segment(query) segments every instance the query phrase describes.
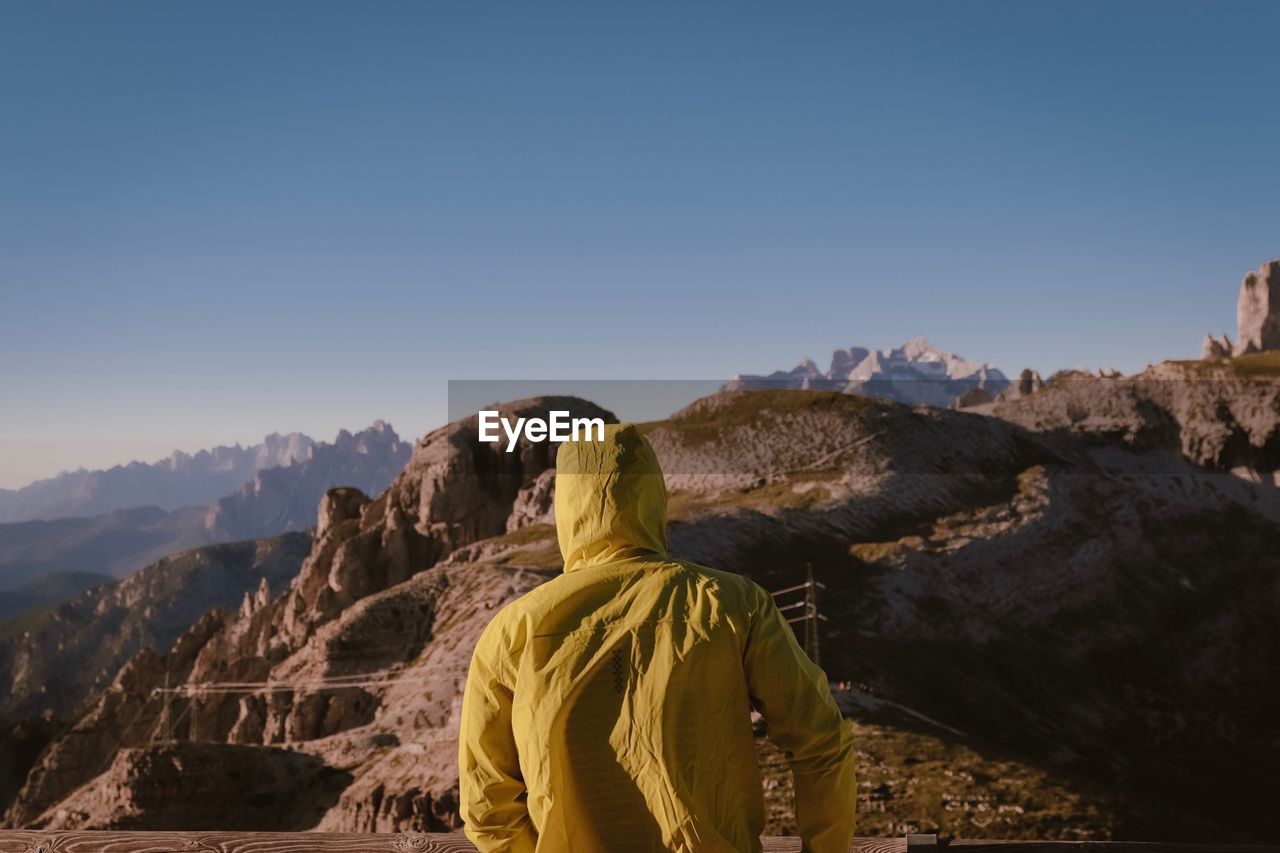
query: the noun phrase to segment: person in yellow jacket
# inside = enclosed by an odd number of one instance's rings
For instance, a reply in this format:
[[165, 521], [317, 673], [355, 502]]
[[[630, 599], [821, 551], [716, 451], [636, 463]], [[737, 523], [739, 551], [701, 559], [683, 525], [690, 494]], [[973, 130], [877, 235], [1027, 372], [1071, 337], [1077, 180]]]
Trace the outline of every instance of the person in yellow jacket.
[[769, 593], [745, 577], [679, 560], [667, 554], [665, 482], [652, 446], [633, 425], [607, 426], [603, 440], [566, 442], [558, 449], [554, 515], [565, 572], [502, 608], [484, 631], [473, 653], [462, 705], [459, 749], [460, 809], [467, 837], [482, 851], [601, 853], [632, 851], [760, 851], [765, 812], [748, 705], [763, 713], [772, 740], [786, 753], [794, 774], [796, 823], [806, 852], [847, 853], [855, 828], [855, 762], [851, 731], [834, 703], [825, 674], [805, 655]]

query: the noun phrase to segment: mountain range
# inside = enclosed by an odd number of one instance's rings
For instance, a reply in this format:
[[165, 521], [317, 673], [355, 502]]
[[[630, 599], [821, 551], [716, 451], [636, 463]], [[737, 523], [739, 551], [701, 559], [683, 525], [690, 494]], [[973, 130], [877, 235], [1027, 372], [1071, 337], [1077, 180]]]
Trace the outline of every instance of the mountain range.
[[0, 524], [34, 520], [94, 516], [141, 506], [153, 506], [166, 511], [189, 506], [207, 504], [233, 491], [264, 469], [289, 465], [305, 459], [317, 441], [297, 432], [286, 435], [270, 434], [259, 444], [247, 447], [221, 446], [191, 454], [176, 451], [167, 458], [153, 463], [133, 462], [102, 470], [76, 470], [38, 481], [17, 490], [0, 489]]
[[[837, 693], [859, 737], [860, 833], [899, 834], [904, 826], [974, 837], [1275, 840], [1269, 793], [1280, 787], [1280, 752], [1270, 711], [1279, 699], [1280, 496], [1275, 487], [1280, 441], [1280, 363], [1269, 353], [1219, 363], [1171, 361], [1134, 377], [1061, 379], [997, 401], [986, 415], [813, 390], [724, 390], [644, 428], [668, 474], [671, 550], [687, 558], [746, 574], [772, 590], [796, 584], [809, 564], [822, 584], [822, 663], [831, 679], [853, 685]], [[553, 446], [526, 442], [510, 455], [478, 442], [472, 420], [426, 435], [390, 486], [376, 497], [346, 488], [325, 494], [308, 554], [278, 564], [274, 582], [243, 570], [216, 608], [155, 634], [143, 598], [130, 605], [129, 627], [92, 619], [102, 587], [65, 606], [92, 628], [37, 613], [0, 648], [6, 691], [23, 699], [8, 722], [26, 763], [5, 819], [12, 826], [59, 828], [219, 828], [234, 813], [238, 829], [435, 830], [457, 828], [456, 728], [460, 693], [474, 641], [497, 608], [560, 571], [553, 516]], [[68, 638], [88, 629], [95, 645], [124, 649], [119, 637], [149, 631], [155, 640], [129, 657], [112, 653], [78, 694], [41, 692]], [[781, 755], [759, 739], [772, 833], [794, 831]], [[543, 417], [565, 407], [613, 418], [585, 401], [537, 397], [500, 406], [506, 417]], [[163, 580], [180, 569], [171, 559], [137, 575], [171, 590], [165, 612], [174, 612], [184, 583]]]
[[[55, 518], [0, 524], [0, 591], [10, 592], [2, 601], [11, 616], [29, 606], [65, 600], [66, 595], [100, 582], [103, 575], [119, 579], [170, 554], [215, 543], [273, 536], [315, 525], [318, 501], [330, 487], [349, 486], [375, 492], [385, 488], [406, 464], [412, 447], [380, 420], [360, 433], [341, 431], [333, 443], [313, 441], [297, 434], [277, 440], [271, 436], [254, 451], [222, 456], [240, 463], [287, 459], [287, 464], [258, 469], [204, 504], [168, 509], [152, 504], [116, 509], [96, 516]], [[85, 481], [99, 484], [94, 498], [102, 505], [113, 505], [134, 496], [160, 500], [178, 494], [203, 494], [225, 479], [222, 471], [211, 475], [209, 465], [181, 465], [161, 476], [153, 466], [132, 465], [86, 475]], [[116, 471], [151, 472], [129, 482], [129, 489], [115, 493], [105, 486], [118, 481]], [[164, 486], [156, 492], [141, 494], [135, 490], [148, 477]], [[212, 460], [225, 448], [183, 458]], [[19, 490], [18, 494], [41, 496], [49, 492]]]
[[806, 359], [789, 371], [779, 370], [767, 375], [739, 375], [726, 386], [734, 390], [780, 389], [785, 388], [834, 391], [885, 398], [908, 404], [926, 404], [946, 408], [970, 390], [980, 389], [994, 397], [1010, 385], [1008, 378], [993, 365], [969, 361], [933, 346], [923, 337], [915, 337], [898, 346], [879, 350], [854, 347], [834, 351], [828, 369], [824, 371], [812, 360]]

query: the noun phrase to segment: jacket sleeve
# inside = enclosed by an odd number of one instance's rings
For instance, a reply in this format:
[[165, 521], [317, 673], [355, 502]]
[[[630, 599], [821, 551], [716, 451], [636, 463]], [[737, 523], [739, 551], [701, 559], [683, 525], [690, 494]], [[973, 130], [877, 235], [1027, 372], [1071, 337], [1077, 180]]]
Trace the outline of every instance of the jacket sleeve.
[[484, 632], [473, 653], [464, 691], [459, 736], [459, 771], [460, 811], [466, 835], [482, 853], [533, 853], [537, 837], [527, 811], [527, 790], [522, 777], [512, 726], [512, 691], [500, 674], [507, 660], [496, 624], [491, 622]]
[[755, 607], [744, 654], [744, 666], [752, 702], [765, 718], [770, 739], [785, 753], [794, 775], [796, 821], [804, 850], [813, 853], [848, 853], [856, 826], [856, 767], [852, 731], [833, 700], [825, 673], [809, 659], [796, 640], [795, 635], [768, 593], [755, 585]]

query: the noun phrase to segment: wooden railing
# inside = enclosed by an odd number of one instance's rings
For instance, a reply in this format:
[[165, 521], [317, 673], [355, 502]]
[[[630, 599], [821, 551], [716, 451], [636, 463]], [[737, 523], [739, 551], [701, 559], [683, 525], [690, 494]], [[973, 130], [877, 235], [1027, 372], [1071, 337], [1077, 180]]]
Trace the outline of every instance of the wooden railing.
[[[439, 834], [424, 833], [364, 834], [300, 832], [53, 831], [0, 830], [0, 853], [474, 853], [475, 849], [461, 833]], [[993, 840], [941, 839], [933, 835], [913, 835], [897, 838], [857, 838], [849, 853], [930, 853], [948, 848], [973, 853], [1158, 853], [1280, 853], [1280, 845], [1183, 844], [1152, 842], [997, 841]], [[761, 840], [767, 853], [799, 853], [802, 844], [794, 837], [769, 837]]]

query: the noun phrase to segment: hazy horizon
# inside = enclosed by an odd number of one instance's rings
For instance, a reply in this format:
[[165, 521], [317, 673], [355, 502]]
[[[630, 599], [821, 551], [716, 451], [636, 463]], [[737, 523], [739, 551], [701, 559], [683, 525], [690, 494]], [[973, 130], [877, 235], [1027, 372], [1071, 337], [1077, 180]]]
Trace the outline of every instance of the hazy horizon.
[[0, 6], [0, 86], [8, 130], [0, 139], [0, 380], [0, 487], [15, 488], [66, 469], [97, 468], [297, 430], [322, 440], [383, 418], [409, 439], [445, 422], [447, 379], [519, 376], [692, 378], [770, 372], [853, 345], [883, 348], [921, 334], [941, 348], [1005, 370], [1114, 367], [1130, 374], [1162, 359], [1196, 357], [1205, 331], [1234, 333], [1240, 278], [1280, 254], [1280, 215], [1268, 191], [1280, 178], [1274, 93], [1280, 74], [1256, 34], [1276, 31], [1277, 4], [912, 2], [879, 6], [712, 3], [614, 6], [568, 3], [494, 9], [461, 4], [140, 3], [18, 2]]

